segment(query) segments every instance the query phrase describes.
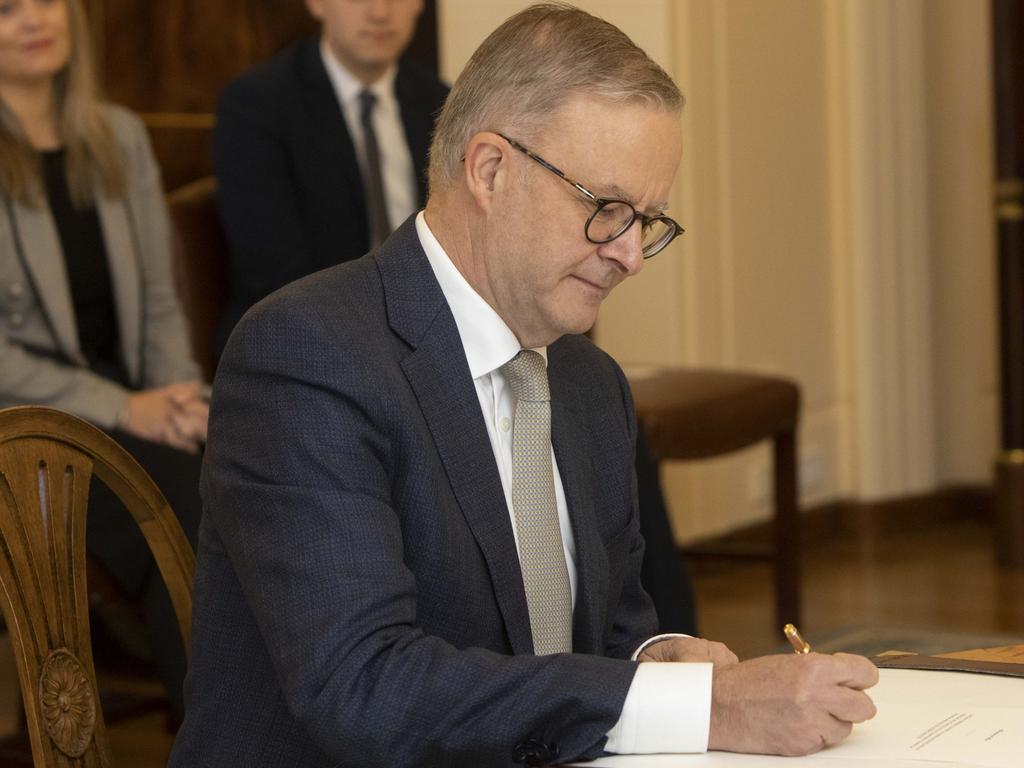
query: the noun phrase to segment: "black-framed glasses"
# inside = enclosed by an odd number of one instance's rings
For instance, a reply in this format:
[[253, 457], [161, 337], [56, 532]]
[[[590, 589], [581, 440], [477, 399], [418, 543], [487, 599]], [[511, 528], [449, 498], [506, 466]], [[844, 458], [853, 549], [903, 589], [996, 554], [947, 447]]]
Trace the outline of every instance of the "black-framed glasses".
[[671, 242], [685, 231], [676, 221], [665, 215], [649, 216], [637, 211], [631, 203], [623, 200], [599, 197], [582, 185], [568, 177], [565, 173], [520, 143], [500, 133], [495, 132], [512, 146], [567, 183], [587, 198], [596, 207], [585, 223], [585, 237], [594, 244], [602, 244], [614, 240], [627, 232], [636, 220], [641, 221], [641, 247], [643, 258], [648, 259], [660, 252]]

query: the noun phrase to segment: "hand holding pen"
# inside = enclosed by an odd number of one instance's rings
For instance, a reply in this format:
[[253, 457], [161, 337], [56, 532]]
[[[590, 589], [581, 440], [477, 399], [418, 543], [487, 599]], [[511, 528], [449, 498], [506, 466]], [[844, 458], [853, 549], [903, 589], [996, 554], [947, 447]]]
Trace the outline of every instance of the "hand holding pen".
[[766, 656], [715, 669], [712, 681], [711, 724], [708, 749], [788, 755], [805, 755], [841, 741], [851, 732], [853, 724], [872, 718], [875, 713], [874, 704], [864, 691], [878, 682], [877, 668], [864, 657], [848, 654], [812, 654], [810, 646], [793, 625], [786, 625], [784, 632], [799, 659], [791, 655]]

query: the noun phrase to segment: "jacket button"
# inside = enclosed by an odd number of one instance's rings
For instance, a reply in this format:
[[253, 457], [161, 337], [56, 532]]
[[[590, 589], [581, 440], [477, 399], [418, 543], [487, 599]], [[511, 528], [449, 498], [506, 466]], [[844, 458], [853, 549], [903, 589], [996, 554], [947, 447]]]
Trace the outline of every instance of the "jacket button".
[[9, 284], [8, 291], [9, 296], [15, 299], [23, 298], [25, 292], [24, 284], [17, 282]]
[[23, 314], [15, 312], [9, 315], [9, 320], [10, 324], [14, 327], [21, 327], [24, 323], [25, 319]]
[[557, 745], [553, 744], [546, 744], [534, 739], [528, 739], [516, 745], [512, 753], [512, 758], [515, 762], [524, 764], [531, 767], [547, 765], [557, 759], [559, 752]]

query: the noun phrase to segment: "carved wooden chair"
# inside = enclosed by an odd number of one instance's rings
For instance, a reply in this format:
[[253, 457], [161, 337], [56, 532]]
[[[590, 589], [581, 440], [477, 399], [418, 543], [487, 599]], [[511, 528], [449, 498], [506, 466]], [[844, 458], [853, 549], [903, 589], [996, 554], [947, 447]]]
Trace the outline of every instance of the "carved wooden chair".
[[85, 530], [90, 481], [94, 474], [119, 497], [144, 534], [170, 594], [186, 644], [190, 633], [194, 553], [161, 491], [132, 457], [105, 433], [72, 415], [49, 408], [27, 406], [0, 410], [0, 604], [12, 640], [35, 768], [111, 765], [110, 750], [99, 700], [90, 638], [86, 573]]

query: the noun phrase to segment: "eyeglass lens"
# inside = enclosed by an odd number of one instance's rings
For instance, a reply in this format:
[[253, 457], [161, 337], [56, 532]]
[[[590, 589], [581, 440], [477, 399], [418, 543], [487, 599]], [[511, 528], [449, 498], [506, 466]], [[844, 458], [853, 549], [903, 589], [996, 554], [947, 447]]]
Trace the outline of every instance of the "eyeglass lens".
[[[635, 212], [631, 206], [622, 202], [611, 202], [602, 206], [589, 221], [586, 234], [594, 242], [607, 242], [621, 235], [633, 222]], [[641, 237], [641, 247], [645, 258], [652, 256], [662, 249], [674, 233], [674, 227], [666, 220], [656, 218], [643, 221]]]

